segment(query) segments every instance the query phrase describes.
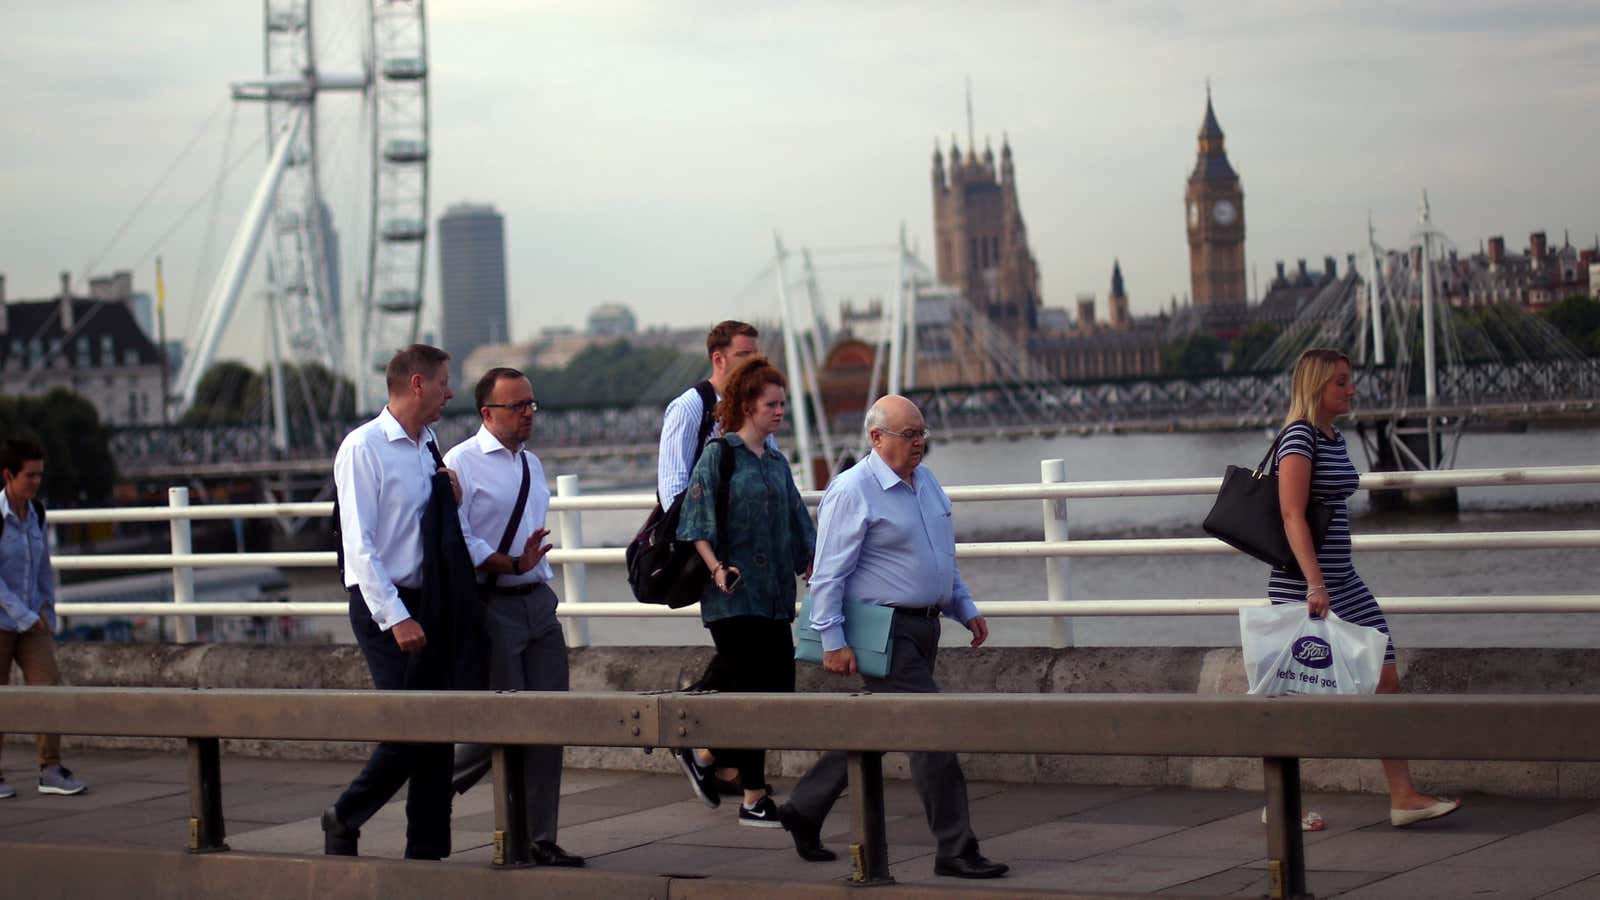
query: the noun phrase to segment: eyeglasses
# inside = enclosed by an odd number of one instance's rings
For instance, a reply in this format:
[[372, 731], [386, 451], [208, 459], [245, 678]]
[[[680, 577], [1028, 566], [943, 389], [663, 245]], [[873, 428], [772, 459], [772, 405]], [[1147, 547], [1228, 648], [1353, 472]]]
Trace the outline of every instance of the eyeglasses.
[[878, 429], [882, 434], [895, 436], [903, 439], [909, 441], [921, 440], [925, 442], [931, 437], [931, 431], [926, 429], [920, 430], [910, 430], [903, 432], [899, 432], [882, 429]]
[[529, 400], [506, 404], [499, 404], [489, 403], [483, 404], [484, 408], [494, 408], [507, 409], [518, 415], [535, 412], [539, 409], [538, 403], [533, 400]]

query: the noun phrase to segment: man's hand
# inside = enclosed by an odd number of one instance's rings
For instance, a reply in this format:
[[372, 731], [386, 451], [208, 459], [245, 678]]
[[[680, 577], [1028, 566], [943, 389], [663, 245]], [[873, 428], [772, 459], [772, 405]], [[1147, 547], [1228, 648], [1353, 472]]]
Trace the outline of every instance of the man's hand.
[[414, 619], [409, 618], [396, 623], [391, 629], [391, 633], [402, 652], [413, 653], [422, 650], [426, 645], [426, 639], [423, 629]]
[[855, 655], [850, 647], [846, 646], [837, 650], [825, 651], [823, 657], [823, 666], [825, 670], [831, 673], [843, 675], [855, 674], [858, 670]]
[[33, 626], [28, 629], [27, 633], [35, 633], [37, 634], [48, 633], [51, 629], [41, 614], [36, 620]]
[[974, 648], [978, 647], [985, 643], [989, 633], [985, 620], [982, 616], [977, 616], [965, 624], [973, 636], [970, 646]]
[[519, 568], [522, 573], [526, 573], [539, 564], [551, 548], [551, 544], [543, 542], [550, 532], [544, 528], [538, 528], [531, 534], [522, 551], [519, 558]]
[[462, 498], [462, 492], [457, 475], [455, 471], [446, 467], [440, 466], [436, 471], [446, 473], [450, 481], [456, 502], [459, 506]]

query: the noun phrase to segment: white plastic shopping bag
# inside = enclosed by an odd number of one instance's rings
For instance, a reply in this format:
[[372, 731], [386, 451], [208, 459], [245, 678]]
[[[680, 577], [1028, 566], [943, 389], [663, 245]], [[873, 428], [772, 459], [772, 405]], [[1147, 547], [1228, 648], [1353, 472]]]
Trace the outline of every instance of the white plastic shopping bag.
[[1241, 642], [1250, 694], [1273, 696], [1287, 694], [1358, 694], [1375, 692], [1387, 644], [1387, 636], [1377, 629], [1345, 622], [1329, 612], [1323, 620], [1309, 617], [1305, 604], [1295, 603], [1240, 609]]

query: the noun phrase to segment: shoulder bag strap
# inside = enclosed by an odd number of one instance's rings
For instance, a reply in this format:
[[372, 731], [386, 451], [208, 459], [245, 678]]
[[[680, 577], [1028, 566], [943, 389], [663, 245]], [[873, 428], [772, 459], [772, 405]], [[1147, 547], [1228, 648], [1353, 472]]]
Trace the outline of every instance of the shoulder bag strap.
[[723, 551], [728, 544], [726, 531], [729, 512], [731, 485], [736, 463], [736, 450], [725, 438], [719, 438], [714, 442], [720, 445], [719, 477], [715, 500], [716, 504], [717, 531], [719, 538], [719, 556], [724, 555]]
[[[515, 534], [519, 527], [530, 491], [531, 475], [525, 454], [518, 452], [522, 465], [522, 476], [518, 495], [511, 515], [499, 541], [498, 552], [502, 554], [509, 554], [509, 550]], [[499, 573], [489, 573], [483, 583], [485, 588], [492, 589], [498, 580]]]

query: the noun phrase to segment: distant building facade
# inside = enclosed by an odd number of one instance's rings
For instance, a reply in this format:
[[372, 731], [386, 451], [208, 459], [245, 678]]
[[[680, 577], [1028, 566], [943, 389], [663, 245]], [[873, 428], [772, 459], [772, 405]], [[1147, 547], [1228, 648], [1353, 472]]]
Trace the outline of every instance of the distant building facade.
[[620, 304], [603, 304], [593, 309], [588, 318], [588, 333], [593, 336], [603, 338], [625, 338], [635, 334], [637, 330], [637, 321], [635, 315], [627, 306]]
[[507, 309], [508, 301], [504, 228], [504, 219], [492, 206], [463, 203], [450, 206], [438, 221], [441, 305], [442, 309], [440, 342], [443, 349], [451, 355], [452, 380], [457, 386], [468, 385], [483, 373], [469, 369], [467, 359], [478, 346], [508, 341]]
[[1552, 247], [1543, 230], [1530, 233], [1527, 245], [1521, 253], [1507, 252], [1504, 236], [1489, 237], [1483, 250], [1464, 257], [1453, 254], [1447, 258], [1441, 280], [1441, 296], [1456, 306], [1477, 307], [1503, 303], [1513, 303], [1532, 309], [1539, 309], [1571, 296], [1590, 295], [1594, 288], [1593, 267], [1600, 262], [1600, 236], [1593, 247], [1578, 249], [1565, 238], [1560, 247]]
[[980, 158], [969, 144], [965, 157], [952, 137], [948, 169], [937, 144], [933, 154], [932, 187], [936, 241], [936, 274], [941, 283], [960, 289], [969, 302], [1002, 331], [1021, 341], [1037, 329], [1040, 300], [1038, 269], [1029, 245], [1017, 191], [1015, 169], [1009, 139], [1003, 139], [998, 173], [993, 152], [987, 146]]
[[11, 301], [5, 295], [5, 280], [0, 275], [0, 393], [22, 396], [39, 396], [59, 387], [73, 391], [94, 405], [102, 422], [111, 425], [160, 424], [163, 420], [163, 366], [160, 352], [135, 317], [131, 302], [135, 296], [129, 273], [121, 272], [109, 277], [92, 279], [92, 296], [83, 297], [72, 295], [69, 273], [62, 273], [60, 292], [54, 298]]
[[1070, 330], [1037, 334], [1029, 343], [1030, 353], [1056, 378], [1064, 380], [1083, 380], [1136, 377], [1158, 374], [1161, 369], [1160, 348], [1168, 338], [1169, 318], [1163, 315], [1134, 319], [1129, 312], [1129, 299], [1119, 260], [1114, 260], [1108, 297], [1107, 320], [1101, 323], [1096, 317], [1096, 296], [1092, 293], [1081, 294], [1076, 298], [1077, 316]]

